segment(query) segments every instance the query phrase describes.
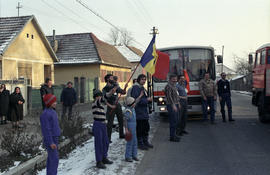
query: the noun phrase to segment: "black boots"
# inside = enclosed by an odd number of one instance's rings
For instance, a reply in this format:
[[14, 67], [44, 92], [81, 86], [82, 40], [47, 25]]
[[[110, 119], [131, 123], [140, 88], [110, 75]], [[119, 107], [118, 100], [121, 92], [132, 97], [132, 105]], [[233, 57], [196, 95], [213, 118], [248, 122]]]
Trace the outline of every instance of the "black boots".
[[103, 161], [102, 159], [103, 164], [112, 164], [114, 162], [112, 161], [111, 161], [107, 158], [103, 158]]
[[149, 143], [148, 138], [149, 137], [143, 137], [143, 143], [146, 147], [151, 148], [155, 147], [153, 145]]
[[104, 162], [100, 161], [96, 163], [96, 167], [100, 169], [106, 169], [106, 166], [102, 163]]
[[103, 160], [102, 161], [98, 161], [96, 164], [96, 167], [100, 169], [106, 169], [105, 163], [106, 164], [110, 164], [114, 163], [107, 158], [103, 158]]

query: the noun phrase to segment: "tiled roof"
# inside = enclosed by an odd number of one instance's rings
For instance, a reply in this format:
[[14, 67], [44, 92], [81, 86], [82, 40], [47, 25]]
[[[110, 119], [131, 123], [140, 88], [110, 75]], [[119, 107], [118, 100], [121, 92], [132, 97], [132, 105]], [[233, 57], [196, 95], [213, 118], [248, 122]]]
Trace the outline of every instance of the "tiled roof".
[[[78, 34], [73, 34], [57, 35], [55, 36], [58, 43], [58, 48], [56, 52], [57, 58], [58, 56], [59, 62], [55, 64], [64, 64], [85, 63], [95, 63], [100, 61], [98, 54], [97, 54], [93, 40], [91, 38], [90, 33], [76, 33]], [[53, 37], [51, 36], [47, 36], [47, 38], [51, 44], [52, 46], [53, 41]]]
[[21, 16], [19, 17], [4, 17], [0, 18], [0, 54], [2, 55], [7, 47], [12, 41], [12, 40], [16, 38], [16, 37], [21, 31], [25, 25], [29, 20], [33, 18], [33, 16]]
[[[73, 34], [57, 35], [55, 37], [58, 43], [58, 48], [56, 54], [60, 62], [55, 64], [62, 64], [95, 63], [99, 63], [110, 64], [118, 66], [126, 67], [130, 67], [129, 63], [124, 56], [120, 54], [115, 47], [104, 42], [98, 39], [94, 34], [90, 33], [77, 33]], [[51, 44], [53, 43], [53, 36], [47, 36], [47, 37]]]
[[133, 62], [139, 62], [141, 58], [141, 57], [128, 48], [128, 47], [124, 45], [122, 46], [115, 46], [122, 55], [126, 57], [128, 61], [132, 63]]
[[[223, 71], [224, 72], [227, 74], [236, 74], [234, 70], [224, 65], [223, 66]], [[216, 71], [217, 75], [221, 73], [222, 73], [221, 71], [222, 69], [222, 65], [220, 64], [216, 64]]]
[[139, 49], [135, 47], [131, 46], [127, 46], [129, 49], [133, 51], [133, 52], [141, 57], [143, 56], [143, 52]]
[[128, 67], [129, 69], [131, 66], [131, 65], [127, 59], [117, 50], [114, 46], [100, 40], [92, 33], [91, 32], [91, 36], [94, 42], [98, 52], [99, 56], [101, 59], [103, 63], [110, 64], [118, 66]]

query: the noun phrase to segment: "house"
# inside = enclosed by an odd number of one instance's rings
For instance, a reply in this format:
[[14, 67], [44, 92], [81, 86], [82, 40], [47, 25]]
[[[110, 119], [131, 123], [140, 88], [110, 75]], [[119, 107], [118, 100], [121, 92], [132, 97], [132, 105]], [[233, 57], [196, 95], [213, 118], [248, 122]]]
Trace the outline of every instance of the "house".
[[220, 79], [221, 78], [220, 75], [222, 72], [222, 71], [226, 73], [227, 77], [227, 79], [231, 79], [235, 77], [236, 75], [237, 77], [237, 73], [233, 70], [225, 65], [224, 64], [222, 69], [222, 64], [217, 64], [216, 67], [216, 75], [217, 79]]
[[118, 45], [120, 46], [115, 46], [122, 55], [126, 57], [129, 62], [130, 62], [132, 67], [131, 70], [132, 73], [135, 69], [137, 65], [138, 66], [132, 78], [133, 79], [137, 78], [139, 74], [146, 74], [146, 72], [143, 68], [139, 63], [143, 54], [140, 50], [134, 47], [122, 45]]
[[121, 87], [124, 88], [124, 85], [130, 75], [131, 70], [131, 66], [127, 59], [113, 46], [105, 42], [100, 40], [92, 33], [74, 33], [76, 34], [55, 35], [47, 37], [55, 51], [59, 61], [55, 63], [55, 84], [65, 84], [69, 81], [73, 82], [79, 98], [81, 103], [88, 101], [92, 98], [92, 92], [93, 88], [102, 89], [105, 85], [104, 76], [108, 73], [118, 76], [118, 81]]
[[43, 83], [45, 78], [51, 78], [54, 82], [54, 62], [57, 62], [58, 60], [54, 52], [34, 16], [21, 16], [19, 17], [1, 17], [0, 20], [0, 80], [10, 80], [27, 79], [32, 87], [38, 88]]

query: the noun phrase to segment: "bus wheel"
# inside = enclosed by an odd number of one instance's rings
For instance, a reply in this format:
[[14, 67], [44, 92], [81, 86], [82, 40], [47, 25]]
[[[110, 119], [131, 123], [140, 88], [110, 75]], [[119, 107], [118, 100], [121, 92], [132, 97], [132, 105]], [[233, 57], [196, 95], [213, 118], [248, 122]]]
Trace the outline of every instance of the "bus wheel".
[[262, 95], [264, 94], [260, 95], [258, 103], [258, 107], [259, 121], [263, 123], [265, 123], [269, 120], [267, 118], [265, 106], [264, 95]]

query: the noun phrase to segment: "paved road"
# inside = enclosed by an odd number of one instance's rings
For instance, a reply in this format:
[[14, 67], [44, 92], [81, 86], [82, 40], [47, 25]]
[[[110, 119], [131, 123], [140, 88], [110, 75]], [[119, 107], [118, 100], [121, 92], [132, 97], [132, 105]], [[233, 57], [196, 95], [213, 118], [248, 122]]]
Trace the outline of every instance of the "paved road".
[[168, 133], [169, 135], [168, 124], [165, 120], [161, 121], [160, 125], [153, 139], [154, 149], [150, 151], [147, 151], [136, 172], [137, 175], [170, 175], [174, 174], [189, 175], [270, 175], [270, 168], [269, 164], [270, 160], [270, 124], [260, 124], [257, 118], [257, 111], [255, 107], [251, 106], [251, 97], [249, 96], [236, 93], [233, 93], [233, 115], [236, 120], [236, 123], [223, 123], [219, 112], [217, 112], [217, 125], [204, 124], [197, 120], [189, 121], [187, 128], [190, 134], [182, 137], [181, 142], [177, 143], [168, 142]]

